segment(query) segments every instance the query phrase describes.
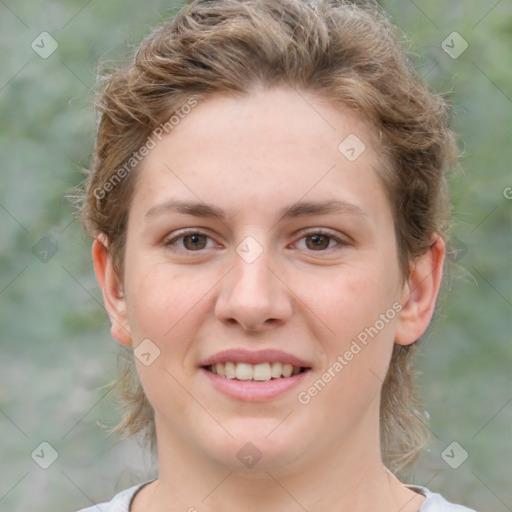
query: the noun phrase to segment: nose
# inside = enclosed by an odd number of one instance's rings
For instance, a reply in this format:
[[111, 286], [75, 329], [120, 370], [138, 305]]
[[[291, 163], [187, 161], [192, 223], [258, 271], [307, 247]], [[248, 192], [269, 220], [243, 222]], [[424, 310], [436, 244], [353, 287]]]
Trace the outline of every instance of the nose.
[[234, 255], [234, 268], [221, 282], [221, 289], [215, 307], [215, 314], [217, 319], [225, 324], [241, 326], [245, 331], [262, 331], [282, 325], [291, 317], [293, 306], [292, 293], [286, 285], [283, 277], [279, 276], [279, 272], [272, 263], [271, 258], [267, 256], [268, 251], [264, 251], [255, 261], [249, 262], [245, 260], [237, 254]]

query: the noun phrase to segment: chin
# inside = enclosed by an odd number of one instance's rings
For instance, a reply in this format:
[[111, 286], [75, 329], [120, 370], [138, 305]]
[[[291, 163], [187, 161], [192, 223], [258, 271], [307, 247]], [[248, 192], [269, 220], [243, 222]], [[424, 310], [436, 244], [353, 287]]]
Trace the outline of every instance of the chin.
[[205, 450], [212, 459], [225, 466], [227, 470], [255, 475], [262, 471], [271, 471], [293, 463], [303, 456], [314, 439], [310, 429], [304, 428], [302, 432], [293, 425], [284, 426], [279, 424], [280, 420], [264, 418], [242, 419], [238, 418], [236, 422], [225, 426], [232, 436], [223, 435], [209, 443]]

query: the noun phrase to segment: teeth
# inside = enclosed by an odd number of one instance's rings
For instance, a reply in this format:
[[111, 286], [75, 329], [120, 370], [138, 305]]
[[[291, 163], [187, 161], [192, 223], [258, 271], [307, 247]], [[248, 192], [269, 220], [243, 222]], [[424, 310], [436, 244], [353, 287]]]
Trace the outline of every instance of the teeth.
[[258, 364], [253, 366], [253, 379], [259, 381], [267, 381], [271, 379], [271, 371], [270, 364], [268, 363], [261, 363], [263, 364]]
[[283, 364], [279, 362], [268, 363], [262, 363], [254, 365], [247, 363], [241, 363], [227, 362], [214, 364], [209, 367], [212, 373], [231, 379], [235, 379], [245, 381], [251, 380], [260, 381], [268, 381], [274, 378], [289, 377], [293, 375], [297, 375], [301, 371], [301, 367], [295, 367], [290, 363]]
[[236, 365], [236, 378], [239, 380], [249, 380], [253, 379], [253, 366], [250, 364], [243, 363], [239, 363], [237, 364]]
[[274, 378], [280, 378], [282, 374], [283, 365], [279, 362], [274, 362], [273, 364], [272, 362], [271, 372], [271, 376]]
[[225, 365], [225, 377], [229, 378], [230, 379], [234, 379], [236, 376], [236, 368], [235, 363], [231, 362], [226, 362]]
[[282, 370], [283, 377], [289, 377], [292, 375], [293, 367], [291, 364], [284, 364], [283, 367], [283, 372]]

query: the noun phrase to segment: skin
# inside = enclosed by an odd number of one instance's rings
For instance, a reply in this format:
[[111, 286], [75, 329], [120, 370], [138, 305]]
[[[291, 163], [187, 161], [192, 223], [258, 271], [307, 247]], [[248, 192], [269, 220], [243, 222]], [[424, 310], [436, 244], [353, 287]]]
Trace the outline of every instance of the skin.
[[[379, 397], [394, 343], [407, 345], [418, 339], [429, 325], [440, 283], [446, 246], [438, 236], [432, 248], [414, 263], [407, 279], [400, 272], [391, 208], [377, 173], [379, 161], [371, 145], [373, 131], [357, 114], [312, 94], [285, 88], [255, 90], [244, 99], [218, 95], [205, 99], [145, 157], [130, 209], [123, 281], [116, 277], [103, 235], [92, 245], [95, 269], [111, 321], [113, 337], [120, 343], [136, 347], [148, 337], [161, 353], [148, 367], [137, 361], [137, 368], [145, 393], [155, 409], [159, 460], [159, 479], [143, 488], [136, 497], [131, 510], [152, 512], [196, 510], [205, 511], [315, 511], [326, 510], [408, 512], [419, 511], [424, 497], [408, 489], [382, 466], [379, 442]], [[249, 350], [277, 348], [311, 362], [312, 369], [299, 387], [273, 400], [252, 402], [232, 398], [218, 392], [199, 369], [201, 361], [221, 350], [240, 347]], [[350, 346], [352, 339], [398, 302], [403, 308], [306, 406], [297, 401], [297, 392], [307, 390]], [[279, 210], [298, 201], [320, 201], [334, 199], [344, 201], [360, 209], [280, 219]], [[189, 215], [162, 208], [147, 212], [171, 199], [207, 203], [226, 211], [226, 220]], [[337, 148], [349, 134], [356, 134], [367, 149], [352, 163]], [[235, 250], [248, 235], [254, 238], [263, 249], [259, 257], [249, 264]], [[263, 457], [249, 469], [236, 456], [248, 441], [255, 445]], [[168, 241], [186, 227], [198, 231], [209, 238]], [[311, 237], [320, 227], [341, 240], [322, 237], [319, 250]]]

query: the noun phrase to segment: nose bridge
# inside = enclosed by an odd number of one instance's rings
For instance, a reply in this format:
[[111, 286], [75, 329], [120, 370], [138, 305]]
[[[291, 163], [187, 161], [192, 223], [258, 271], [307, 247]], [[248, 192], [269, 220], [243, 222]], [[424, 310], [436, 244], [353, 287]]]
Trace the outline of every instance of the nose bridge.
[[255, 254], [255, 250], [251, 248], [245, 253], [240, 254], [241, 251], [237, 247], [237, 255], [234, 263], [235, 267], [234, 272], [235, 279], [233, 284], [243, 293], [252, 291], [253, 294], [258, 295], [262, 298], [270, 295], [272, 291], [273, 285], [271, 281], [272, 274], [268, 268], [271, 264], [272, 258], [268, 251], [263, 251], [259, 254]]
[[258, 330], [268, 324], [274, 324], [278, 321], [285, 321], [290, 315], [292, 310], [289, 296], [284, 286], [269, 268], [274, 268], [275, 260], [268, 245], [264, 245], [252, 237], [246, 237], [237, 247], [233, 259], [234, 268], [222, 285], [221, 292], [218, 298], [216, 308], [216, 315], [219, 320], [232, 323], [236, 322], [248, 330]]

